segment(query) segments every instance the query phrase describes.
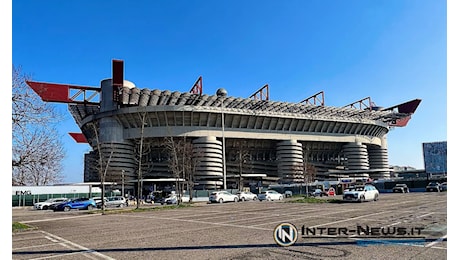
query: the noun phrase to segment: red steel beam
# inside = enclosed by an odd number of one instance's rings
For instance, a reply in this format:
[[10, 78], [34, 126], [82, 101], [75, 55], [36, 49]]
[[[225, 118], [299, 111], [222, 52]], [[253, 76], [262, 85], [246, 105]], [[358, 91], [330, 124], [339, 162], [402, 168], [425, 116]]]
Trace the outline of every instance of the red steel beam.
[[[345, 107], [355, 108], [356, 109], [355, 105], [358, 104], [359, 106], [358, 110], [359, 109], [362, 110], [367, 109], [372, 110], [373, 104], [370, 97], [365, 97], [367, 98], [364, 98], [348, 105], [344, 106]], [[368, 102], [368, 104], [365, 103], [366, 99]]]
[[[98, 94], [100, 94], [101, 89], [96, 87], [80, 86], [73, 85], [52, 83], [29, 81], [25, 82], [40, 96], [43, 101], [48, 102], [68, 103], [83, 104], [99, 104], [100, 102], [96, 102], [90, 101]], [[70, 90], [77, 90], [77, 93], [70, 97]], [[75, 99], [83, 93], [83, 101], [77, 100]]]
[[250, 99], [259, 100], [269, 100], [269, 85], [267, 84], [265, 85], [249, 97]]
[[85, 136], [81, 133], [69, 133], [70, 136], [78, 143], [88, 143], [88, 142]]
[[[317, 105], [317, 101], [321, 107], [325, 105], [324, 97], [324, 93], [325, 92], [321, 91], [317, 93], [300, 102], [300, 103], [304, 103], [308, 104]], [[317, 97], [320, 96], [321, 96], [321, 99]]]

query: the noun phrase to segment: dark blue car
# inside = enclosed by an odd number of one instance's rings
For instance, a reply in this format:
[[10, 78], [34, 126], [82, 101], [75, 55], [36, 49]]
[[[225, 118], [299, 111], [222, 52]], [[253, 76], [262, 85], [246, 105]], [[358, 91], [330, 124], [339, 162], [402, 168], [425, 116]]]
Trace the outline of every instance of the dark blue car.
[[93, 199], [85, 198], [75, 198], [77, 199], [72, 199], [66, 202], [57, 205], [52, 209], [55, 211], [69, 211], [72, 209], [82, 209], [91, 210], [94, 208], [96, 208], [96, 204], [94, 200]]

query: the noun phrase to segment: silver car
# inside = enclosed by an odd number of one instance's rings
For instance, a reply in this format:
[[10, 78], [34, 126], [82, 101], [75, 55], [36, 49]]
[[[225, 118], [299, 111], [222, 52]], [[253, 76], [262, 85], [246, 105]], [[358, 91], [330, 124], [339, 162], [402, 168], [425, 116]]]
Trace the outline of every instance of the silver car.
[[374, 186], [369, 184], [365, 184], [367, 185], [361, 186], [362, 185], [355, 186], [345, 190], [343, 194], [343, 201], [353, 201], [357, 202], [372, 201], [377, 201], [379, 198], [379, 193], [378, 189]]
[[43, 202], [39, 202], [34, 204], [34, 209], [41, 210], [46, 210], [51, 209], [53, 205], [56, 205], [69, 200], [68, 198], [52, 198]]
[[128, 205], [127, 200], [122, 196], [115, 196], [113, 197], [108, 197], [105, 202], [105, 206], [110, 207], [120, 207], [120, 208], [124, 207]]
[[211, 203], [216, 202], [220, 203], [229, 202], [238, 202], [239, 200], [238, 196], [229, 192], [225, 191], [215, 191], [217, 192], [212, 192], [210, 196], [209, 195], [209, 200]]
[[238, 196], [240, 201], [244, 201], [257, 200], [257, 195], [251, 192], [250, 192], [240, 191], [242, 192], [238, 192], [237, 195]]
[[284, 195], [276, 191], [272, 190], [267, 190], [269, 191], [265, 191], [259, 194], [258, 193], [258, 198], [260, 201], [267, 200], [267, 201], [282, 200], [284, 197]]

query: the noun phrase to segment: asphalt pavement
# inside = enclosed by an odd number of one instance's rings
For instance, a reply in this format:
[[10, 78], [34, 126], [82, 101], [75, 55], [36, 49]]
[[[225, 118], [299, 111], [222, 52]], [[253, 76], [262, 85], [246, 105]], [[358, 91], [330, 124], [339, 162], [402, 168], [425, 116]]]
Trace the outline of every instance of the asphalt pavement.
[[[378, 201], [359, 203], [288, 203], [292, 198], [274, 202], [260, 201], [235, 202], [219, 204], [197, 203], [190, 207], [140, 212], [121, 212], [117, 214], [101, 214], [97, 209], [90, 214], [86, 211], [57, 212], [34, 210], [30, 208], [13, 209], [12, 219], [35, 227], [35, 229], [12, 234], [12, 259], [217, 259], [447, 259], [447, 193], [424, 193], [388, 194], [381, 194]], [[289, 228], [291, 224], [295, 229], [295, 235]], [[145, 205], [142, 207], [158, 207], [155, 205]]]

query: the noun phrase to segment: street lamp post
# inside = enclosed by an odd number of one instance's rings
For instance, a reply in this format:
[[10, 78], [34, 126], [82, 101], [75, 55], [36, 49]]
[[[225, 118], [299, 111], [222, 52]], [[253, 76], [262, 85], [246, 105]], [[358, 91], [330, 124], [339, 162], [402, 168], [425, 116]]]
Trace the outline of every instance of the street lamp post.
[[224, 122], [225, 124], [224, 115], [224, 100], [227, 94], [227, 92], [225, 89], [221, 88], [216, 91], [217, 96], [221, 97], [221, 117], [222, 123], [221, 121], [222, 127], [222, 143], [223, 163], [223, 182], [224, 190], [228, 189], [227, 188], [226, 173], [226, 159], [225, 152], [226, 154], [225, 141], [225, 133]]
[[122, 196], [125, 197], [124, 188], [124, 176], [125, 170], [122, 170]]

